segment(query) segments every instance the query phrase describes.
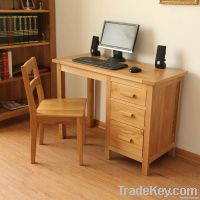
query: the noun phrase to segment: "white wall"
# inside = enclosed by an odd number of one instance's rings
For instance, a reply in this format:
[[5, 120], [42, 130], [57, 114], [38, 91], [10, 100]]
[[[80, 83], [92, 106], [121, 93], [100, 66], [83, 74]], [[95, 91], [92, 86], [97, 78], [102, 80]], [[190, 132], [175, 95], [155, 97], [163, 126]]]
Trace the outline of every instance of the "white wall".
[[[174, 67], [185, 67], [189, 72], [184, 84], [181, 106], [180, 126], [178, 132], [178, 147], [195, 153], [200, 154], [200, 147], [199, 143], [200, 139], [200, 60], [200, 28], [199, 24], [200, 16], [200, 6], [183, 6], [161, 5], [158, 0], [102, 0], [98, 1], [92, 0], [56, 0], [57, 18], [57, 48], [58, 56], [61, 57], [77, 53], [88, 52], [90, 48], [91, 39], [93, 35], [100, 35], [104, 20], [113, 20], [117, 21], [139, 23], [141, 27], [135, 53], [132, 57], [144, 62], [154, 63], [157, 44], [167, 45], [167, 65]], [[68, 96], [85, 96], [86, 86], [84, 78], [79, 78], [72, 76], [68, 76], [67, 86], [68, 92]], [[103, 121], [105, 118], [105, 85], [97, 84], [97, 118]]]

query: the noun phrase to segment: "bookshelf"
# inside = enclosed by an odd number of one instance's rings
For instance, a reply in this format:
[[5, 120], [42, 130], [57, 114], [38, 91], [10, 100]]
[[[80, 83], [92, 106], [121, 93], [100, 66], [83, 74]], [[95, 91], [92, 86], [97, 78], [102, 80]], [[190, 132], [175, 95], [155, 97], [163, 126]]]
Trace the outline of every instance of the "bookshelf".
[[22, 48], [27, 47], [42, 46], [50, 45], [50, 42], [45, 42], [47, 41], [43, 42], [31, 43], [24, 44], [26, 43], [22, 44], [24, 43], [20, 44], [5, 45], [0, 45], [0, 50], [7, 49]]
[[51, 11], [47, 10], [22, 10], [18, 9], [14, 10], [6, 10], [8, 9], [2, 10], [0, 8], [0, 13], [48, 13]]
[[[1, 80], [0, 82], [0, 86], [2, 84], [14, 82], [22, 81], [22, 76], [17, 76], [17, 77], [6, 79], [8, 80]], [[41, 78], [46, 76], [50, 76], [51, 72], [44, 72], [40, 73]], [[31, 75], [30, 78], [32, 77]]]
[[[24, 16], [28, 16], [33, 15], [38, 16], [38, 29], [39, 34], [42, 34], [46, 37], [41, 40], [32, 42], [9, 43], [7, 44], [0, 44], [0, 51], [12, 51], [12, 61], [13, 67], [21, 65], [31, 57], [35, 56], [37, 60], [39, 68], [41, 67], [47, 69], [40, 72], [46, 98], [56, 97], [56, 69], [54, 65], [51, 60], [56, 57], [56, 53], [55, 14], [55, 0], [42, 0], [43, 3], [44, 3], [42, 11], [38, 9], [40, 0], [33, 0], [36, 7], [34, 10], [23, 10], [21, 7], [20, 0], [0, 0], [0, 16], [18, 16], [16, 15]], [[0, 80], [0, 101], [13, 101], [22, 100], [26, 99], [26, 96], [23, 83], [22, 77], [20, 75], [4, 80]], [[6, 120], [11, 118], [20, 116], [28, 113], [28, 107], [24, 108], [13, 111], [9, 111], [5, 109], [0, 107], [0, 121]]]

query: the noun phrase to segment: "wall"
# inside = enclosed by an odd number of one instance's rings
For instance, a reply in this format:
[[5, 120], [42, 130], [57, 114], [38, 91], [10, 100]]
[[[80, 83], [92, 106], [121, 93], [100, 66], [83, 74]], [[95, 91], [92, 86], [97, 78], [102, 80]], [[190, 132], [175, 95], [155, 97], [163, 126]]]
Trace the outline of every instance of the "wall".
[[[56, 0], [57, 18], [57, 55], [61, 57], [77, 53], [88, 52], [92, 36], [101, 34], [102, 25], [104, 20], [109, 20], [139, 23], [141, 28], [135, 51], [132, 58], [150, 63], [154, 63], [156, 47], [159, 44], [167, 45], [167, 65], [173, 67], [183, 67], [187, 69], [189, 73], [184, 83], [181, 106], [180, 124], [178, 130], [178, 147], [195, 153], [200, 154], [200, 147], [199, 143], [200, 139], [200, 68], [199, 60], [200, 54], [200, 28], [199, 24], [200, 14], [200, 6], [183, 6], [161, 5], [158, 0], [127, 0], [123, 1], [119, 0], [103, 0], [99, 1], [89, 0]], [[85, 79], [80, 77], [68, 76], [67, 81], [68, 96], [85, 96], [86, 92], [86, 88]], [[96, 83], [97, 104], [96, 117], [101, 120], [105, 120], [105, 85]]]

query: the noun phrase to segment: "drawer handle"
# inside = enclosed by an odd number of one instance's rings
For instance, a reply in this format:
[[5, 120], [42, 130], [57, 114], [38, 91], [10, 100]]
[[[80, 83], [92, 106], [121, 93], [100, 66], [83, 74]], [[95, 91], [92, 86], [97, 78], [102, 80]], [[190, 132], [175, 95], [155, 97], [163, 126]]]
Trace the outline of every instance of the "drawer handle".
[[121, 111], [122, 115], [123, 115], [130, 118], [135, 118], [135, 115], [133, 113]]
[[134, 134], [133, 133], [132, 131], [124, 130], [120, 130], [124, 133], [130, 135]]
[[130, 143], [134, 144], [134, 140], [132, 138], [128, 138], [123, 136], [118, 136], [119, 139]]
[[121, 95], [122, 95], [129, 98], [136, 98], [136, 94], [125, 93], [121, 93]]
[[144, 131], [142, 130], [138, 131], [140, 132], [135, 133], [132, 131], [122, 130], [121, 129], [122, 133], [130, 135], [142, 135], [143, 136], [144, 135]]

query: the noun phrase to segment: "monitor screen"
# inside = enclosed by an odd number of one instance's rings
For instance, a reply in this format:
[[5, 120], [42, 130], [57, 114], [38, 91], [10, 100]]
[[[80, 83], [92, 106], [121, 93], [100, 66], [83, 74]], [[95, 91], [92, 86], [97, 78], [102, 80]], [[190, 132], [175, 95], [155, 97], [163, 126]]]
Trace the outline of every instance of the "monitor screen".
[[136, 41], [139, 28], [139, 25], [137, 24], [132, 24], [115, 22], [105, 21], [101, 38], [100, 43], [100, 47], [106, 48], [124, 52], [132, 53], [134, 49], [135, 43]]

